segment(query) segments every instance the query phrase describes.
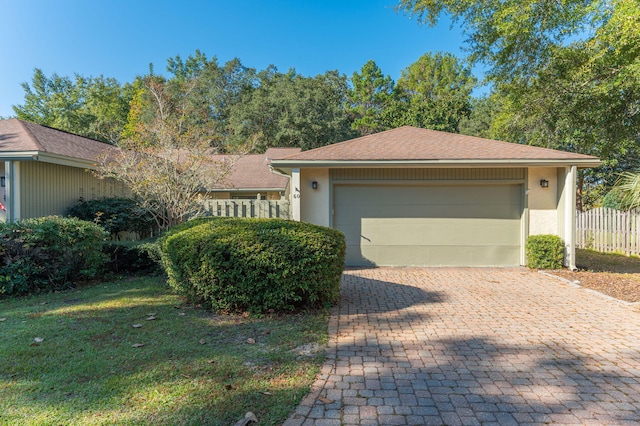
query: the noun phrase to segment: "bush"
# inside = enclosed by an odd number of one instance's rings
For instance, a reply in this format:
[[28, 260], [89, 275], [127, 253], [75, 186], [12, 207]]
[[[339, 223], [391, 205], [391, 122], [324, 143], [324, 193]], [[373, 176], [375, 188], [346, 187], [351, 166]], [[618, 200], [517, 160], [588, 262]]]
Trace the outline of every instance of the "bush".
[[50, 217], [30, 219], [8, 224], [0, 223], [0, 254], [2, 261], [0, 268], [0, 294], [19, 295], [69, 288], [75, 280], [95, 278], [102, 271], [107, 257], [101, 252], [108, 234], [101, 227], [93, 223], [72, 218]]
[[527, 263], [527, 267], [535, 269], [559, 269], [563, 267], [564, 261], [564, 243], [562, 239], [555, 235], [533, 235], [528, 238], [526, 247]]
[[614, 187], [605, 195], [602, 201], [602, 207], [612, 208], [618, 210], [630, 210], [631, 206], [630, 201], [626, 200], [624, 195], [622, 191], [618, 188]]
[[160, 258], [158, 246], [155, 240], [149, 239], [140, 241], [113, 241], [107, 242], [104, 248], [104, 252], [108, 257], [107, 267], [111, 272], [118, 273], [130, 273], [134, 274], [139, 273], [155, 273], [160, 271]]
[[150, 236], [157, 228], [154, 218], [149, 212], [142, 208], [133, 200], [125, 198], [100, 198], [102, 199], [86, 200], [80, 199], [76, 205], [67, 210], [67, 216], [75, 217], [79, 219], [96, 223], [101, 226], [112, 235], [116, 235], [121, 232], [127, 232], [136, 233], [143, 238]]
[[172, 230], [160, 240], [162, 262], [168, 277], [169, 284], [178, 292], [194, 302], [202, 303], [216, 311], [248, 311], [256, 313], [318, 307], [337, 301], [345, 253], [344, 235], [338, 231], [312, 224], [274, 219], [202, 218], [182, 224], [178, 231]]

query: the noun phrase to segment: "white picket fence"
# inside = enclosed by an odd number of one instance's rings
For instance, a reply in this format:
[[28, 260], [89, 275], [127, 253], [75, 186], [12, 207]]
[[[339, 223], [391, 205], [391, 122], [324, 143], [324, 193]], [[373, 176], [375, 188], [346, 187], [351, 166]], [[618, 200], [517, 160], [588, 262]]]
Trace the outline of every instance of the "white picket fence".
[[265, 218], [273, 218], [290, 219], [290, 204], [288, 200], [207, 200], [205, 203], [205, 214], [209, 216], [228, 217]]
[[640, 210], [622, 211], [609, 208], [597, 208], [587, 211], [577, 213], [576, 224], [576, 247], [590, 249], [602, 252], [612, 252], [623, 253], [627, 255], [640, 255]]

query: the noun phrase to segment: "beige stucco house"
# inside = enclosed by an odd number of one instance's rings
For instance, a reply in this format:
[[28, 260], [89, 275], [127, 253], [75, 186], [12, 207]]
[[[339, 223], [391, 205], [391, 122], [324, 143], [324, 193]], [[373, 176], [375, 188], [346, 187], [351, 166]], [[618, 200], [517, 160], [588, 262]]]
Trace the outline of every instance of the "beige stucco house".
[[0, 201], [4, 209], [0, 207], [0, 220], [12, 221], [49, 215], [61, 215], [81, 198], [86, 199], [123, 196], [128, 192], [122, 184], [112, 180], [98, 179], [90, 171], [95, 169], [97, 158], [115, 147], [98, 141], [44, 126], [17, 119], [0, 120]]
[[556, 234], [566, 242], [566, 266], [575, 267], [575, 195], [577, 168], [600, 166], [600, 159], [590, 156], [406, 126], [299, 153], [270, 162], [274, 171], [291, 176], [292, 218], [342, 230], [346, 236], [347, 246], [346, 264], [350, 266], [393, 265], [398, 266], [516, 266], [525, 264], [525, 242], [530, 234]]

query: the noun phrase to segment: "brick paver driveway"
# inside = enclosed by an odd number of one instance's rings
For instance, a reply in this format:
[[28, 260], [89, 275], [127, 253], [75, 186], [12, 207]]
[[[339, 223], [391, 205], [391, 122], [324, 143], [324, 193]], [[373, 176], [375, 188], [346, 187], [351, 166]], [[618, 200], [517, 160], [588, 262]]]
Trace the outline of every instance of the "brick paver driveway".
[[312, 391], [284, 425], [296, 425], [497, 424], [636, 424], [640, 422], [640, 312], [637, 307], [628, 306], [535, 272], [524, 269], [466, 269], [442, 268], [408, 269], [378, 268], [346, 271], [343, 278], [342, 301], [331, 321], [328, 359]]

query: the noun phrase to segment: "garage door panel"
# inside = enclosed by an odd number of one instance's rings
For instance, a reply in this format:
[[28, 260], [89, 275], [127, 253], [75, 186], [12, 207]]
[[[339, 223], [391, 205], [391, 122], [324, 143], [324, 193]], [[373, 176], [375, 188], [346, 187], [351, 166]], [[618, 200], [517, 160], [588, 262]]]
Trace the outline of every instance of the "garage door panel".
[[[516, 220], [474, 219], [474, 226], [465, 228], [469, 222], [458, 219], [418, 219], [418, 218], [398, 220], [388, 218], [384, 219], [376, 219], [362, 218], [360, 235], [362, 239], [361, 244], [368, 245], [411, 245], [415, 246], [426, 245], [452, 245], [469, 244], [472, 240], [474, 245], [486, 245], [487, 240], [499, 245], [510, 245], [519, 244], [520, 240], [519, 232], [520, 228], [520, 222]], [[356, 224], [345, 229], [349, 229], [348, 237], [354, 238], [358, 237]]]
[[[358, 247], [352, 247], [348, 252], [346, 261], [348, 265], [359, 266], [382, 266], [371, 259], [384, 258], [391, 265], [406, 265], [406, 260], [414, 258], [428, 259], [428, 266], [517, 266], [515, 265], [506, 265], [502, 262], [496, 262], [496, 259], [507, 259], [519, 255], [519, 249], [511, 247], [485, 247], [427, 246], [418, 247], [412, 246], [397, 246], [390, 249], [377, 246], [363, 247], [360, 254]], [[465, 265], [459, 265], [459, 259], [465, 258]]]
[[521, 241], [522, 185], [424, 186], [358, 185], [335, 185], [334, 190], [334, 226], [344, 232], [347, 240], [347, 265], [377, 265], [512, 266], [519, 264]]

